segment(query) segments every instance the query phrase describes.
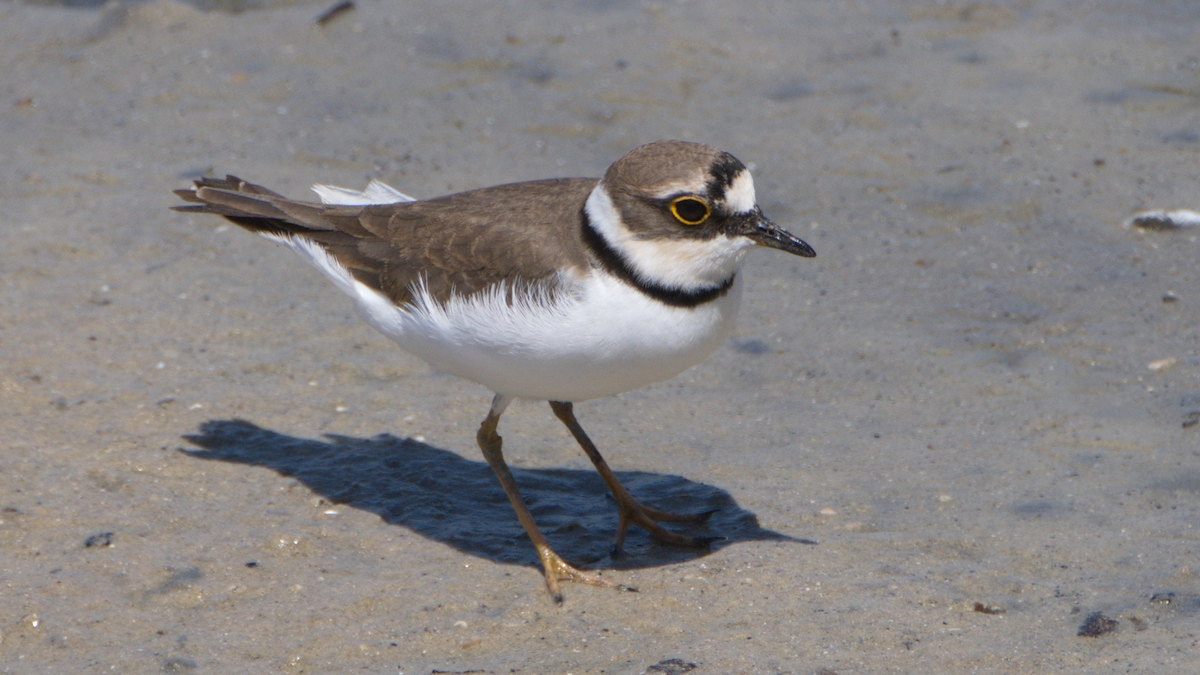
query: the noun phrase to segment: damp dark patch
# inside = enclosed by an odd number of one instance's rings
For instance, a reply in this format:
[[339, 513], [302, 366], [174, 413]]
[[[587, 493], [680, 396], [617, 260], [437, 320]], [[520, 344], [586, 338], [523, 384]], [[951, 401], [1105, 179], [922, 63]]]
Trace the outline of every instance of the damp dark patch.
[[1001, 351], [997, 357], [999, 362], [1010, 368], [1018, 368], [1026, 358], [1027, 352], [1020, 350]]
[[[210, 12], [220, 12], [234, 14], [257, 10], [262, 10], [288, 6], [299, 4], [299, 0], [182, 0], [187, 4], [201, 11]], [[100, 10], [110, 4], [110, 0], [25, 0], [28, 4], [46, 7], [59, 7], [80, 10]], [[126, 5], [135, 3], [126, 1]]]
[[734, 350], [739, 353], [752, 355], [756, 356], [768, 353], [772, 350], [769, 345], [762, 341], [757, 339], [747, 339], [749, 340], [738, 341], [734, 343]]
[[815, 91], [813, 87], [803, 82], [792, 81], [783, 83], [766, 93], [766, 98], [779, 102], [784, 102], [796, 100], [812, 95]]
[[1061, 507], [1056, 503], [1048, 501], [1032, 501], [1013, 506], [1013, 512], [1023, 518], [1039, 518], [1045, 516], [1053, 515], [1060, 511]]
[[964, 183], [958, 180], [946, 184], [951, 187], [933, 190], [930, 197], [937, 205], [961, 208], [973, 208], [979, 205], [988, 203], [992, 198], [991, 194], [971, 184]]
[[189, 587], [195, 582], [201, 579], [203, 575], [198, 566], [179, 570], [171, 569], [171, 573], [167, 580], [158, 586], [147, 591], [145, 595], [149, 598], [154, 596], [163, 595]]
[[1131, 92], [1124, 90], [1117, 90], [1115, 91], [1104, 91], [1087, 93], [1082, 97], [1086, 102], [1097, 103], [1114, 104], [1123, 102], [1131, 97]]
[[604, 12], [634, 7], [639, 5], [633, 0], [577, 0], [577, 5], [583, 10], [595, 12]]
[[1200, 473], [1192, 472], [1182, 472], [1171, 477], [1147, 485], [1150, 490], [1161, 491], [1171, 493], [1180, 492], [1189, 493], [1195, 495], [1200, 494]]
[[512, 73], [519, 78], [540, 85], [548, 84], [555, 77], [556, 73], [550, 65], [542, 60], [536, 60], [531, 62], [515, 64], [512, 69]]
[[427, 32], [419, 35], [417, 40], [416, 51], [420, 55], [443, 61], [455, 62], [463, 60], [464, 54], [451, 35], [444, 33], [433, 33]]
[[236, 14], [253, 11], [264, 10], [299, 4], [298, 0], [185, 0], [191, 5], [202, 11], [217, 12]]
[[179, 673], [193, 670], [197, 668], [196, 663], [190, 659], [179, 657], [174, 657], [164, 660], [162, 666], [162, 672], [167, 673]]
[[1195, 143], [1200, 141], [1200, 134], [1192, 130], [1186, 129], [1168, 133], [1163, 136], [1164, 143]]
[[28, 4], [43, 6], [54, 6], [72, 9], [98, 9], [104, 6], [108, 0], [29, 0]]

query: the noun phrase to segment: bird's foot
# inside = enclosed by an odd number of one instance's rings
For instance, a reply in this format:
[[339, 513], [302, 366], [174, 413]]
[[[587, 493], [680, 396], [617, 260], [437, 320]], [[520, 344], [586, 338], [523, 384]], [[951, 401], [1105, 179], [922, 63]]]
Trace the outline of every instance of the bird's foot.
[[724, 539], [721, 537], [694, 537], [675, 533], [660, 526], [658, 522], [704, 523], [711, 517], [715, 510], [694, 514], [675, 514], [642, 505], [630, 496], [627, 500], [622, 500], [618, 503], [619, 517], [618, 531], [610, 554], [615, 557], [621, 554], [625, 537], [629, 526], [636, 525], [647, 531], [651, 538], [658, 542], [682, 547], [707, 548], [712, 542]]
[[637, 592], [636, 588], [620, 584], [594, 573], [585, 572], [574, 567], [565, 562], [559, 555], [547, 547], [539, 552], [544, 571], [547, 588], [556, 604], [561, 604], [564, 599], [559, 582], [566, 581], [631, 592]]

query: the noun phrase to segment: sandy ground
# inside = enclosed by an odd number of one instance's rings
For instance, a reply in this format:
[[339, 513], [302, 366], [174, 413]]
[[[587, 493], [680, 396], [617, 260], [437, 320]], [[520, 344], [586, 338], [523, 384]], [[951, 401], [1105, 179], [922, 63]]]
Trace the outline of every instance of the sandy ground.
[[[1140, 208], [1200, 208], [1200, 10], [1195, 3], [1049, 0], [968, 4], [933, 2], [404, 2], [367, 0], [318, 29], [309, 25], [324, 3], [283, 3], [238, 14], [161, 1], [78, 10], [4, 1], [0, 13], [0, 673], [435, 673], [717, 673], [1200, 673], [1200, 231], [1123, 229], [1122, 222]], [[722, 509], [699, 533], [727, 536], [708, 553], [659, 547], [636, 532], [623, 559], [605, 555], [616, 513], [588, 462], [543, 404], [517, 404], [503, 419], [506, 451], [545, 531], [567, 557], [641, 590], [636, 594], [569, 585], [561, 608], [546, 595], [529, 546], [473, 441], [490, 393], [427, 368], [354, 319], [348, 300], [289, 252], [212, 218], [171, 213], [172, 191], [202, 174], [232, 172], [298, 197], [315, 181], [358, 187], [378, 177], [419, 198], [519, 179], [598, 174], [630, 147], [662, 137], [710, 142], [754, 165], [763, 209], [817, 247], [814, 261], [763, 251], [749, 261], [743, 319], [734, 338], [706, 363], [669, 382], [576, 407], [582, 423], [639, 496], [674, 510]]]

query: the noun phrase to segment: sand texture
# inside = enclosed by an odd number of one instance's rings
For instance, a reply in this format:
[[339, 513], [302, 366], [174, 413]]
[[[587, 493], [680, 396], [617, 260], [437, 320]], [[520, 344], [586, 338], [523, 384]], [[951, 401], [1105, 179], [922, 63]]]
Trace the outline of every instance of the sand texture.
[[[1194, 1], [1022, 0], [1012, 2], [430, 1], [368, 0], [316, 27], [322, 2], [152, 2], [83, 7], [3, 1], [0, 14], [0, 673], [681, 673], [714, 674], [1198, 673], [1200, 658], [1200, 225], [1125, 225], [1139, 210], [1200, 210], [1200, 8]], [[748, 260], [742, 317], [734, 337], [706, 362], [671, 381], [575, 407], [581, 422], [637, 497], [668, 510], [718, 510], [710, 523], [681, 530], [725, 538], [706, 552], [659, 546], [635, 529], [622, 558], [607, 555], [617, 513], [598, 476], [544, 403], [516, 403], [501, 421], [506, 454], [545, 533], [566, 558], [640, 590], [636, 594], [567, 584], [561, 608], [548, 598], [530, 546], [474, 441], [491, 396], [481, 386], [436, 373], [358, 321], [347, 298], [289, 251], [212, 217], [169, 212], [193, 177], [231, 173], [304, 199], [314, 181], [359, 188], [376, 177], [417, 198], [528, 178], [595, 176], [636, 144], [663, 138], [709, 142], [753, 165], [762, 209], [817, 249], [814, 261], [762, 250]]]

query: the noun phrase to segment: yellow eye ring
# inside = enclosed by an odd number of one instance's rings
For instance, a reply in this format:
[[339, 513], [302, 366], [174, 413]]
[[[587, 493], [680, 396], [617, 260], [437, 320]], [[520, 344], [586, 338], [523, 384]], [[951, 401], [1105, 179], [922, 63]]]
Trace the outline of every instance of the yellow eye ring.
[[679, 222], [691, 226], [698, 225], [706, 221], [711, 214], [711, 209], [705, 201], [692, 196], [682, 196], [670, 201], [670, 211]]

